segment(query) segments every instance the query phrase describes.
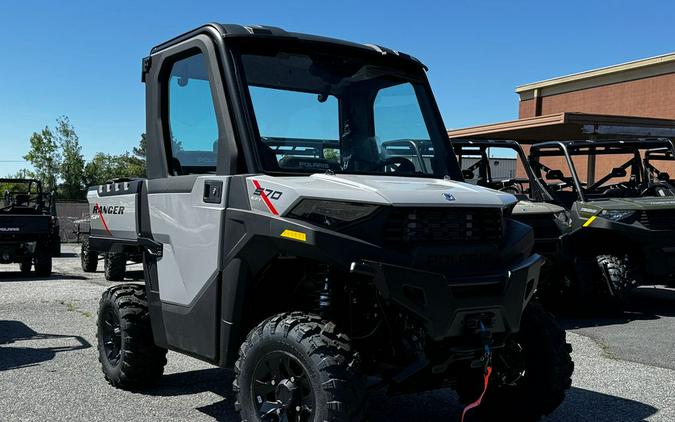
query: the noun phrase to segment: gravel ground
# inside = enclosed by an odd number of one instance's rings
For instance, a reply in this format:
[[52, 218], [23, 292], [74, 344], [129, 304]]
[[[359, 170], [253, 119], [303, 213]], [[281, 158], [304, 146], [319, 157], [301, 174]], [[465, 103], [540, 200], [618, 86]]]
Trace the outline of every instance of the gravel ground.
[[[230, 372], [175, 353], [169, 353], [166, 373], [159, 386], [141, 393], [116, 390], [106, 383], [99, 368], [94, 337], [96, 308], [102, 290], [110, 284], [104, 280], [102, 273], [88, 274], [81, 273], [75, 245], [64, 245], [64, 257], [54, 260], [55, 275], [48, 279], [18, 277], [18, 266], [0, 265], [0, 417], [3, 421], [26, 420], [85, 420], [89, 421], [120, 420], [206, 420], [237, 421], [229, 386], [232, 378]], [[574, 384], [562, 406], [544, 420], [549, 421], [675, 421], [675, 353], [673, 325], [675, 317], [675, 290], [649, 288], [638, 291], [635, 307], [620, 317], [611, 319], [561, 320], [568, 331], [568, 341], [573, 344], [575, 365]], [[450, 390], [389, 398], [379, 394], [372, 398], [369, 418], [374, 422], [422, 420], [445, 421], [457, 420], [461, 410]]]

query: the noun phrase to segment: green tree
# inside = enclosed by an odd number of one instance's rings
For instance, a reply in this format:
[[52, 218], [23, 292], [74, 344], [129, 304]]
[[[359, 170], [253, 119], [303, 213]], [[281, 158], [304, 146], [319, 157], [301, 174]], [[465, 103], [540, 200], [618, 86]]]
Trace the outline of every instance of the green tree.
[[127, 168], [125, 172], [126, 176], [124, 177], [146, 177], [146, 152], [147, 142], [145, 133], [142, 133], [139, 141], [139, 145], [133, 149], [131, 154], [126, 153], [121, 161], [126, 162]]
[[41, 181], [46, 191], [55, 190], [59, 175], [62, 159], [56, 137], [50, 128], [47, 125], [42, 131], [33, 133], [29, 140], [30, 144], [30, 148], [28, 152], [23, 158], [31, 163], [34, 169], [31, 175]]
[[61, 196], [67, 199], [83, 199], [85, 191], [83, 184], [85, 180], [85, 161], [82, 154], [78, 136], [69, 120], [67, 116], [62, 116], [57, 119], [57, 125], [55, 129], [56, 140], [61, 149], [62, 159], [60, 167], [60, 176], [63, 182], [60, 187], [60, 192]]

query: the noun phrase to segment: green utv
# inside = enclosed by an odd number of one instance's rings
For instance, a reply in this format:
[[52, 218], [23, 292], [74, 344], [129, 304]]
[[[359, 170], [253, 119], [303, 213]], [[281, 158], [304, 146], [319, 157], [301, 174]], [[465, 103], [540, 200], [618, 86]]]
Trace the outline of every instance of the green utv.
[[569, 252], [565, 247], [564, 237], [572, 231], [570, 213], [563, 207], [558, 205], [545, 186], [535, 175], [520, 144], [514, 141], [503, 141], [476, 139], [451, 139], [451, 144], [460, 166], [465, 181], [476, 185], [514, 194], [519, 201], [512, 211], [511, 217], [533, 228], [535, 239], [534, 251], [545, 258], [545, 264], [542, 268], [536, 298], [548, 304], [559, 299], [560, 294], [570, 288], [571, 278], [569, 267], [572, 263]]
[[[599, 293], [608, 293], [616, 304], [623, 304], [633, 288], [641, 284], [661, 284], [671, 280], [675, 271], [675, 199], [668, 174], [663, 173], [655, 178], [650, 176], [650, 170], [644, 163], [645, 155], [654, 150], [673, 154], [672, 141], [665, 139], [634, 139], [630, 140], [556, 141], [539, 143], [531, 146], [529, 159], [536, 176], [548, 190], [554, 202], [569, 210], [573, 231], [565, 238], [566, 249], [573, 258], [576, 280], [572, 285], [576, 298], [582, 301], [589, 300]], [[581, 177], [578, 169], [588, 164], [589, 160], [608, 169], [605, 174], [590, 181]], [[557, 169], [562, 159], [564, 165]]]
[[168, 348], [234, 371], [235, 407], [244, 421], [357, 421], [365, 418], [368, 391], [383, 389], [392, 395], [452, 387], [466, 404], [476, 401], [490, 382], [478, 412], [493, 420], [534, 421], [556, 409], [570, 386], [573, 367], [565, 334], [549, 313], [530, 301], [537, 287], [542, 257], [532, 253], [534, 240], [531, 228], [512, 218], [515, 196], [464, 183], [422, 64], [410, 55], [385, 48], [284, 31], [274, 27], [209, 24], [155, 47], [143, 61], [147, 122], [147, 179], [122, 181], [91, 187], [87, 195], [91, 210], [89, 249], [95, 253], [142, 252], [145, 284], [117, 284], [104, 292], [100, 302], [97, 331], [99, 358], [105, 377], [115, 387], [136, 389], [162, 376]]

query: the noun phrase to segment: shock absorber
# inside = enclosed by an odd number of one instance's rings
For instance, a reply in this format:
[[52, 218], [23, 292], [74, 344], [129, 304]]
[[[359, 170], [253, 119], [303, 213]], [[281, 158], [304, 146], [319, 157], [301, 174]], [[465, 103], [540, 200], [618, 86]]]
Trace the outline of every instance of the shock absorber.
[[328, 265], [321, 265], [317, 271], [315, 284], [317, 295], [316, 310], [320, 315], [325, 316], [330, 311], [332, 298], [332, 282]]

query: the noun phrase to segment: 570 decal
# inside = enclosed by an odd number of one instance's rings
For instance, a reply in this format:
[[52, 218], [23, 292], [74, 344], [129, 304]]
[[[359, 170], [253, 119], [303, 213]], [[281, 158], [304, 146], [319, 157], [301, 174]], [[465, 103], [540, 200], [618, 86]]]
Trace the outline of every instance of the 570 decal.
[[275, 215], [279, 215], [279, 214], [271, 200], [276, 200], [280, 199], [284, 192], [271, 189], [266, 189], [262, 187], [258, 181], [253, 179], [252, 182], [255, 188], [255, 190], [251, 199], [254, 200], [262, 200], [265, 204], [270, 212]]
[[268, 198], [273, 200], [277, 200], [282, 196], [282, 192], [281, 191], [277, 191], [270, 189], [257, 188], [254, 192], [254, 196], [263, 196], [264, 193]]

